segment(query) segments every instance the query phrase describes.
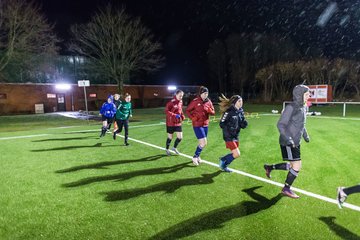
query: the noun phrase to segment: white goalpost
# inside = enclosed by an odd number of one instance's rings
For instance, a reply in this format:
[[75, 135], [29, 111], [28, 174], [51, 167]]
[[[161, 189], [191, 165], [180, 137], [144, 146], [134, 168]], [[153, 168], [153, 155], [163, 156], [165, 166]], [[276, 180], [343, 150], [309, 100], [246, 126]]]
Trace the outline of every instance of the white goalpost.
[[[317, 106], [326, 105], [342, 105], [342, 116], [345, 117], [346, 117], [347, 109], [347, 105], [360, 105], [360, 102], [320, 102], [322, 103], [316, 102], [318, 103], [313, 103], [317, 105]], [[283, 111], [284, 109], [286, 105], [286, 104], [291, 103], [291, 101], [284, 101], [283, 104]]]

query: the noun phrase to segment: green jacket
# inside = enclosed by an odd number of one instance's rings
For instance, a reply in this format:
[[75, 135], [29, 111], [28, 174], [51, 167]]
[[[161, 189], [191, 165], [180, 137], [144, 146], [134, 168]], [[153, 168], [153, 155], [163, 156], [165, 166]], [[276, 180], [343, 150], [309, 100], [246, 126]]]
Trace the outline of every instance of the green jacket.
[[131, 102], [121, 101], [121, 102], [117, 108], [115, 119], [125, 120], [129, 119], [130, 115], [132, 115], [132, 110], [131, 106], [132, 106]]

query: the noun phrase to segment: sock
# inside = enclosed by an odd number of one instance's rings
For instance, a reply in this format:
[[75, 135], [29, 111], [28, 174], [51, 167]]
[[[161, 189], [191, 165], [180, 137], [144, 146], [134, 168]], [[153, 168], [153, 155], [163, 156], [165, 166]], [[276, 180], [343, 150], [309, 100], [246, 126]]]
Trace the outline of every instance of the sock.
[[107, 127], [107, 129], [110, 129], [111, 127], [111, 122]]
[[277, 164], [269, 165], [273, 168], [271, 169], [282, 170], [289, 170], [290, 168], [290, 164], [288, 163], [281, 163]]
[[198, 145], [194, 154], [194, 157], [199, 157], [201, 153], [202, 149], [200, 146], [201, 145]]
[[178, 144], [180, 143], [182, 139], [176, 138], [174, 145], [174, 148], [177, 148]]
[[172, 140], [173, 139], [167, 138], [166, 143], [166, 149], [169, 149], [170, 144]]
[[222, 161], [223, 159], [227, 167], [234, 159], [235, 159], [232, 154], [233, 153], [230, 153], [226, 155], [227, 156], [222, 157]]
[[343, 189], [344, 193], [347, 195], [352, 194], [358, 192], [360, 192], [360, 184], [358, 185], [346, 188]]
[[287, 176], [285, 183], [285, 186], [290, 188], [290, 186], [291, 186], [298, 175], [299, 172], [295, 170], [292, 168], [290, 168], [290, 169]]
[[103, 134], [106, 133], [107, 129], [106, 127], [102, 127], [102, 130], [101, 130]]

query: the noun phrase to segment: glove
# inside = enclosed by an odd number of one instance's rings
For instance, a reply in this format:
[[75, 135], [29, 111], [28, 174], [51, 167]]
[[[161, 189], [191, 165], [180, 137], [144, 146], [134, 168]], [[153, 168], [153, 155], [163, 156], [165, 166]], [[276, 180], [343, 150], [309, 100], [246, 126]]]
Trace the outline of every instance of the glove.
[[304, 137], [305, 142], [309, 143], [310, 141], [310, 137], [308, 136], [306, 137]]
[[178, 120], [179, 118], [180, 120], [181, 116], [180, 114], [176, 114], [175, 118], [176, 117]]
[[240, 122], [240, 126], [243, 130], [244, 129], [248, 126], [248, 122], [246, 120], [242, 120], [244, 121]]

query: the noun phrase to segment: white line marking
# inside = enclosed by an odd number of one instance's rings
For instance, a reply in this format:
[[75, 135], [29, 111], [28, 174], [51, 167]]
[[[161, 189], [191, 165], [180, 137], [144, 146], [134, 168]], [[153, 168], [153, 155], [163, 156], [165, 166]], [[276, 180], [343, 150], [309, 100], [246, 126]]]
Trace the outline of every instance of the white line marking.
[[[153, 124], [141, 125], [129, 126], [130, 130], [132, 128], [139, 128], [152, 126], [165, 125], [165, 123], [164, 122], [160, 122], [160, 123]], [[91, 130], [87, 130], [71, 131], [66, 133], [74, 133], [89, 132], [96, 132], [101, 130], [99, 129], [95, 129]]]
[[[285, 185], [282, 183], [280, 183], [267, 179], [254, 175], [238, 170], [230, 168], [229, 169], [231, 170], [235, 173], [255, 179], [264, 182], [277, 186], [282, 187]], [[317, 194], [306, 191], [298, 188], [292, 187], [292, 190], [314, 198], [315, 198], [331, 203], [337, 204], [337, 200]], [[152, 144], [135, 139], [131, 138], [129, 138], [129, 140], [142, 144], [165, 151], [165, 148]], [[360, 207], [352, 204], [346, 203], [344, 203], [343, 206], [360, 212]], [[218, 164], [204, 160], [202, 158], [202, 162], [212, 166], [219, 167]], [[186, 154], [180, 153], [181, 156], [192, 159], [192, 157]], [[124, 136], [117, 134], [119, 136], [123, 138], [124, 138]], [[336, 193], [335, 188], [334, 189], [334, 193]], [[170, 151], [174, 153], [171, 149]]]
[[20, 136], [8, 137], [4, 137], [0, 138], [0, 140], [7, 140], [14, 139], [27, 138], [38, 137], [43, 136], [47, 136], [52, 134], [39, 134], [37, 135], [32, 135]]

